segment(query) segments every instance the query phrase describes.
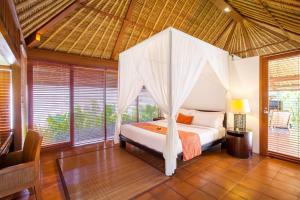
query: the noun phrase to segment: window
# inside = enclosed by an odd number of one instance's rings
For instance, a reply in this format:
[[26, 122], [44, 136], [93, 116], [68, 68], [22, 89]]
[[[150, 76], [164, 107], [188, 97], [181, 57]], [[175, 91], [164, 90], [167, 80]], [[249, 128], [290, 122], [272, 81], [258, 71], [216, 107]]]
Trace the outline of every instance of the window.
[[139, 122], [152, 121], [154, 117], [158, 117], [160, 114], [158, 106], [156, 104], [146, 89], [147, 88], [143, 88], [139, 95], [135, 100], [135, 101], [130, 104], [127, 109], [125, 113], [123, 113], [122, 120], [123, 123], [135, 122]]
[[150, 95], [144, 87], [141, 92], [138, 98], [138, 107], [139, 117], [139, 121], [152, 121], [154, 117], [158, 117], [159, 115], [159, 111], [158, 107]]
[[[115, 128], [117, 100], [118, 96], [118, 72], [115, 70], [108, 70], [104, 68], [96, 68], [55, 64], [49, 63], [39, 62], [29, 67], [29, 97], [30, 102], [29, 121], [29, 127], [40, 132], [44, 136], [42, 146], [49, 146], [59, 144], [64, 144], [75, 145], [113, 138]], [[131, 104], [123, 115], [123, 123], [153, 120], [151, 119], [158, 116], [158, 109], [146, 90], [144, 88], [141, 93], [135, 101]]]
[[118, 89], [117, 90], [118, 80], [118, 72], [115, 70], [106, 70], [103, 68], [90, 68], [77, 66], [63, 65], [39, 62], [29, 67], [29, 82], [30, 108], [29, 126], [44, 135], [42, 146], [49, 146], [60, 143], [76, 145], [111, 138], [114, 134], [116, 115], [115, 113], [116, 109]]
[[62, 66], [44, 65], [35, 65], [32, 69], [32, 115], [33, 113], [32, 122], [32, 128], [40, 132], [43, 136], [43, 146], [60, 143], [69, 142], [70, 140], [70, 68]]
[[11, 129], [12, 127], [12, 122], [11, 124], [12, 116], [12, 103], [11, 99], [12, 95], [11, 78], [11, 72], [10, 70], [6, 70], [0, 69], [0, 131], [7, 131]]

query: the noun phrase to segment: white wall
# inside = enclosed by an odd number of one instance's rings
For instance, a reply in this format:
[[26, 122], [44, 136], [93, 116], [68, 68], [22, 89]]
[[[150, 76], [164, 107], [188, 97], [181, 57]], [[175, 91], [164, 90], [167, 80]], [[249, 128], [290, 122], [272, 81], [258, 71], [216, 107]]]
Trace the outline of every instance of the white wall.
[[182, 107], [191, 109], [208, 110], [224, 111], [226, 107], [226, 103], [225, 99], [226, 91], [219, 80], [217, 76], [213, 70], [209, 65], [206, 65], [203, 69], [202, 73], [200, 75], [198, 80], [193, 89], [191, 93], [184, 103]]
[[[229, 71], [230, 73], [230, 86], [231, 94], [232, 98], [246, 98], [249, 100], [251, 111], [251, 113], [247, 114], [247, 127], [253, 131], [253, 150], [255, 153], [259, 153], [259, 57], [250, 57], [252, 58], [239, 59], [235, 59], [231, 62]], [[229, 121], [232, 127], [233, 119], [232, 113], [229, 116]]]

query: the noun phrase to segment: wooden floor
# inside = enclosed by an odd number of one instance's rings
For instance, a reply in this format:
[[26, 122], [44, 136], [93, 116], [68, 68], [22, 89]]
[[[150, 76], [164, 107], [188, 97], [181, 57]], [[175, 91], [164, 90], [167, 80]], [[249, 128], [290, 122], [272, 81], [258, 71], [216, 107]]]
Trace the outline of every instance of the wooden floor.
[[[234, 158], [228, 155], [223, 151], [216, 150], [204, 154], [199, 158], [187, 164], [180, 165], [180, 169], [177, 170], [176, 175], [164, 183], [142, 194], [138, 199], [168, 199], [172, 200], [181, 199], [277, 199], [300, 200], [300, 165], [270, 158], [254, 155], [252, 159], [243, 160]], [[56, 152], [43, 153], [41, 158], [42, 182], [42, 193], [43, 199], [64, 199], [64, 194], [56, 162], [57, 158], [89, 152], [105, 148], [109, 148], [113, 146], [111, 142], [96, 144], [74, 148], [70, 150], [63, 150]], [[34, 195], [29, 195], [28, 191], [24, 191], [6, 199], [34, 199]], [[163, 169], [163, 160], [149, 156], [150, 161], [153, 166]], [[129, 147], [128, 150], [137, 155], [139, 150]], [[143, 159], [148, 159], [145, 153], [141, 153]]]

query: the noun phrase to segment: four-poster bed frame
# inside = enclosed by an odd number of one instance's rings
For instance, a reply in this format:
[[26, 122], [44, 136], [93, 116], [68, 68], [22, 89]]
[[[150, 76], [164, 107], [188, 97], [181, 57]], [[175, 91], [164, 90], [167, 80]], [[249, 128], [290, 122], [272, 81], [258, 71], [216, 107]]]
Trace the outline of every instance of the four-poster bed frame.
[[[148, 152], [153, 155], [162, 158], [164, 158], [162, 153], [146, 146], [137, 142], [134, 141], [126, 137], [121, 133], [119, 137], [120, 137], [120, 147], [124, 149], [126, 149], [126, 143], [128, 143], [145, 151]], [[201, 147], [202, 151], [206, 151], [219, 144], [224, 145], [226, 140], [225, 139], [225, 135], [223, 138], [216, 140], [204, 145]], [[223, 127], [226, 129], [227, 127], [227, 115], [228, 114], [224, 113]], [[182, 152], [177, 155], [177, 160], [183, 161], [183, 154]], [[218, 112], [220, 111], [204, 110], [199, 110], [197, 111], [208, 112]]]

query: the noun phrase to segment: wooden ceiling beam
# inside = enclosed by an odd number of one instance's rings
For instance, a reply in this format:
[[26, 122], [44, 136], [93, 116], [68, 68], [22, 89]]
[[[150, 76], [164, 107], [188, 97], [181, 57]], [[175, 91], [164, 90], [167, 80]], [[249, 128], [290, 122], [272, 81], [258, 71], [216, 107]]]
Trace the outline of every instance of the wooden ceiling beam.
[[[111, 58], [115, 58], [117, 55], [120, 49], [121, 45], [122, 42], [126, 33], [126, 30], [129, 25], [129, 20], [132, 18], [133, 11], [135, 6], [136, 6], [137, 0], [130, 0], [130, 2], [126, 13], [125, 20], [123, 20], [120, 31], [119, 30], [118, 36], [113, 49], [112, 53]], [[126, 21], [127, 19], [128, 21]]]
[[233, 54], [238, 54], [247, 52], [256, 50], [267, 47], [274, 45], [276, 45], [286, 42], [290, 41], [287, 39], [285, 40], [284, 40], [268, 44], [260, 46], [261, 47], [257, 47], [250, 49], [248, 49], [236, 52], [233, 52]]
[[225, 12], [224, 9], [226, 8], [230, 9], [230, 12], [227, 13], [237, 22], [240, 22], [245, 18], [229, 4], [223, 0], [210, 0], [213, 4], [221, 10], [223, 11], [221, 12]]
[[69, 16], [72, 12], [78, 8], [83, 6], [83, 3], [87, 0], [78, 0], [76, 1], [70, 5], [64, 10], [51, 19], [39, 29], [31, 34], [27, 37], [25, 39], [26, 43], [28, 47], [32, 47], [40, 41], [36, 40], [37, 35], [41, 36], [47, 32], [47, 31], [51, 30], [54, 26], [60, 22], [65, 18]]
[[118, 62], [113, 60], [106, 59], [94, 58], [86, 56], [82, 56], [75, 54], [61, 52], [48, 50], [36, 49], [29, 49], [28, 52], [28, 59], [31, 60], [41, 61], [52, 62], [74, 65], [92, 67], [105, 67], [109, 69], [117, 69], [118, 67]]

